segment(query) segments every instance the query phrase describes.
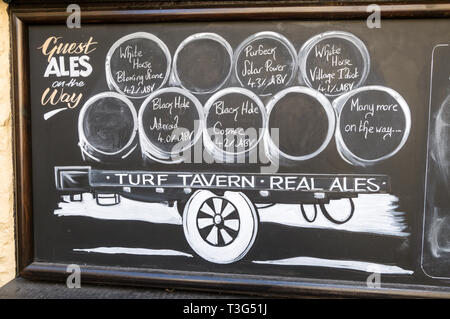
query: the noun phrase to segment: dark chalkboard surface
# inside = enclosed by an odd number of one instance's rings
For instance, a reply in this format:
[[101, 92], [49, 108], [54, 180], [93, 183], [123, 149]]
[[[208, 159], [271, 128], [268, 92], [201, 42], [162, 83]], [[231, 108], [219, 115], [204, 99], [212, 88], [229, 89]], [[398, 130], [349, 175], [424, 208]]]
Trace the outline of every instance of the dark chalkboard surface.
[[181, 43], [175, 52], [174, 63], [174, 72], [175, 82], [194, 93], [211, 93], [223, 86], [228, 79], [231, 73], [232, 63], [232, 49], [226, 40], [217, 34], [211, 33], [200, 33], [189, 36]]
[[304, 87], [292, 87], [279, 92], [268, 104], [268, 110], [269, 114], [268, 125], [270, 137], [270, 147], [269, 151], [288, 160], [298, 161], [310, 159], [318, 155], [328, 144], [333, 136], [335, 127], [335, 115], [334, 110], [327, 98], [318, 92]]
[[[36, 261], [150, 269], [232, 275], [272, 276], [297, 281], [306, 280], [346, 281], [366, 289], [368, 280], [382, 287], [401, 284], [449, 287], [448, 228], [448, 167], [445, 163], [448, 128], [448, 45], [432, 50], [439, 44], [448, 43], [449, 20], [393, 20], [383, 20], [381, 29], [368, 29], [365, 20], [313, 21], [286, 20], [280, 21], [187, 22], [85, 24], [81, 29], [69, 29], [62, 25], [30, 25], [28, 41], [30, 76], [34, 250]], [[442, 232], [430, 242], [430, 234], [440, 222]], [[431, 109], [429, 113], [430, 77], [433, 81]], [[442, 251], [435, 254], [431, 245], [437, 241]], [[253, 72], [242, 73], [246, 65], [253, 65]], [[436, 62], [430, 75], [431, 56]], [[265, 70], [266, 63], [279, 68]]]
[[117, 155], [123, 155], [136, 147], [137, 121], [137, 116], [136, 111], [132, 103], [125, 96], [112, 92], [105, 92], [94, 96], [85, 103], [80, 113], [78, 121], [78, 128], [80, 144], [84, 155], [97, 160], [103, 159], [108, 160], [112, 159]]

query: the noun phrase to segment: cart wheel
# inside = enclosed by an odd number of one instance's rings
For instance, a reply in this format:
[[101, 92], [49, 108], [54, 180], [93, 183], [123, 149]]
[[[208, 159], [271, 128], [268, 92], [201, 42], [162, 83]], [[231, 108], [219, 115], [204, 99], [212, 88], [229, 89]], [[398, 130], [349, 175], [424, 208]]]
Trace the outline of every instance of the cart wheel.
[[200, 257], [211, 262], [222, 264], [228, 264], [238, 261], [244, 257], [253, 245], [257, 233], [258, 225], [258, 217], [253, 204], [243, 193], [237, 192], [225, 192], [224, 196], [218, 196], [211, 192], [206, 190], [201, 190], [194, 193], [186, 204], [183, 215], [183, 227], [185, 236], [190, 246]]
[[305, 220], [310, 223], [314, 222], [317, 216], [317, 208], [316, 204], [313, 204], [314, 210], [314, 216], [310, 219], [307, 215], [305, 209], [304, 204], [300, 204], [302, 214]]
[[320, 203], [320, 207], [323, 214], [328, 220], [336, 224], [343, 224], [349, 221], [353, 216], [355, 208], [352, 198], [348, 198], [350, 203], [350, 212], [348, 216], [343, 220], [339, 220], [332, 217], [331, 215], [327, 210], [324, 204], [322, 203]]

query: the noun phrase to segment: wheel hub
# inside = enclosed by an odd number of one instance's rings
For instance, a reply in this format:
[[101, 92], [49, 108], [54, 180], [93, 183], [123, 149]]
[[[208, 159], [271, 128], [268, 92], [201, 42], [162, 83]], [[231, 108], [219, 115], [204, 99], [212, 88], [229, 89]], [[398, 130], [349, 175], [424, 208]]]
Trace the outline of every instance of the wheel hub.
[[237, 208], [228, 199], [221, 197], [214, 197], [207, 200], [203, 203], [197, 216], [197, 227], [201, 237], [206, 242], [217, 247], [222, 247], [230, 245], [236, 238], [239, 233], [240, 227], [240, 219]]
[[216, 225], [220, 225], [222, 223], [222, 219], [221, 215], [217, 214], [217, 216], [216, 214], [214, 218], [214, 222]]

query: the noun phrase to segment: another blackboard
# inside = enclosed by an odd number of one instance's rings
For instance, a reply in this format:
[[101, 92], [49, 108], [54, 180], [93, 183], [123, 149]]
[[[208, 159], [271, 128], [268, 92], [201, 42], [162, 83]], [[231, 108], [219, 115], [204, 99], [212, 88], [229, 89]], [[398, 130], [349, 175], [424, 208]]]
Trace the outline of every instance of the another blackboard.
[[429, 276], [435, 278], [450, 278], [450, 245], [450, 221], [449, 217], [450, 195], [450, 152], [449, 148], [450, 128], [450, 69], [448, 63], [450, 55], [450, 45], [445, 42], [433, 47], [431, 77], [431, 89], [428, 144], [428, 152], [426, 176], [426, 192], [424, 222], [422, 266], [424, 272]]

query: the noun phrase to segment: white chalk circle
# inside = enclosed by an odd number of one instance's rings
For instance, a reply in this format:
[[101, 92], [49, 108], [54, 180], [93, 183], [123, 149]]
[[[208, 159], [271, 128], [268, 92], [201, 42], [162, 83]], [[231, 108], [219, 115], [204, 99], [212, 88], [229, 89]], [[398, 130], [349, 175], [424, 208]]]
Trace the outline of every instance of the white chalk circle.
[[118, 92], [130, 98], [143, 98], [160, 88], [166, 83], [170, 75], [171, 61], [171, 57], [170, 52], [164, 42], [154, 35], [146, 32], [137, 32], [123, 37], [116, 41], [111, 47], [106, 55], [105, 66], [107, 83], [110, 89]]
[[351, 33], [340, 31], [329, 31], [317, 35], [309, 39], [301, 48], [298, 55], [300, 72], [299, 73], [299, 79], [300, 83], [312, 88], [329, 97], [335, 97], [355, 89], [363, 85], [366, 80], [370, 70], [370, 56], [366, 46], [360, 39]]
[[175, 53], [173, 61], [173, 75], [175, 84], [179, 85], [185, 89], [195, 94], [202, 94], [213, 93], [222, 87], [227, 81], [231, 73], [232, 67], [233, 50], [227, 41], [219, 35], [214, 33], [198, 33], [190, 36], [184, 40], [178, 47]]
[[257, 95], [251, 91], [243, 88], [233, 87], [221, 90], [209, 98], [205, 105], [205, 122], [203, 138], [205, 148], [212, 156], [220, 161], [232, 161], [238, 158], [244, 157], [251, 151], [256, 148], [263, 136], [266, 125], [266, 113], [264, 105]]
[[123, 95], [113, 92], [105, 92], [96, 95], [87, 100], [81, 109], [78, 120], [78, 125], [79, 145], [83, 155], [93, 160], [100, 162], [106, 160], [120, 160], [125, 158], [130, 155], [137, 145], [136, 136], [138, 127], [137, 122], [137, 114], [134, 106], [130, 100]]
[[273, 96], [267, 105], [268, 119], [267, 129], [265, 135], [266, 153], [269, 159], [274, 160], [274, 159], [288, 161], [304, 161], [315, 157], [325, 149], [331, 140], [335, 130], [336, 118], [335, 113], [328, 99], [322, 94], [310, 88], [297, 86], [285, 89]]
[[241, 86], [251, 90], [261, 96], [265, 96], [274, 94], [292, 83], [295, 78], [297, 67], [297, 56], [295, 48], [288, 39], [279, 33], [269, 31], [265, 31], [254, 34], [243, 41], [236, 50], [234, 56], [234, 69], [235, 75]]
[[139, 132], [139, 139], [141, 148], [143, 155], [152, 160], [166, 164], [183, 162], [188, 154], [182, 154], [195, 144], [201, 136], [203, 128], [203, 109], [201, 104], [196, 97], [184, 89], [173, 87], [158, 90], [146, 98], [140, 107], [138, 116]]
[[399, 93], [390, 88], [379, 86], [366, 86], [344, 94], [333, 101], [333, 106], [337, 113], [338, 119], [335, 137], [338, 151], [342, 158], [353, 165], [364, 166], [372, 165], [392, 157], [404, 146], [410, 133], [411, 121], [411, 114], [408, 104]]

